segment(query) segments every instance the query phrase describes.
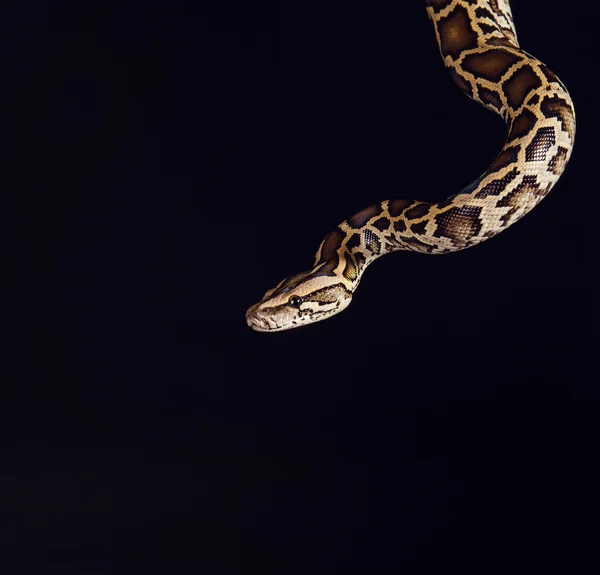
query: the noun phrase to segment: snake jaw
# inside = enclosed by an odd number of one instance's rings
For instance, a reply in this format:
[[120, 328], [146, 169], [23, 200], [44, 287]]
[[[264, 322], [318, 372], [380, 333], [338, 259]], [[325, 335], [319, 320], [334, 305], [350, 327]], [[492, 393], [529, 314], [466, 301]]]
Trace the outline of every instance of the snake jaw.
[[272, 310], [274, 308], [268, 308], [264, 310], [250, 308], [246, 315], [247, 324], [255, 331], [262, 332], [277, 332], [292, 329], [324, 320], [345, 309], [351, 303], [351, 297], [347, 299], [333, 303], [326, 309], [318, 309], [310, 308], [298, 310], [291, 310], [279, 311], [276, 315]]
[[253, 311], [254, 305], [246, 312], [246, 317], [247, 325], [256, 331], [269, 331], [269, 325], [266, 319], [262, 317], [258, 311]]
[[[272, 307], [267, 307], [264, 309], [260, 309], [261, 303], [259, 303], [249, 309], [246, 314], [247, 325], [255, 331], [264, 332], [269, 332], [280, 331], [296, 327], [296, 320], [293, 316], [292, 310], [276, 310]], [[301, 313], [298, 313], [298, 317], [301, 317]]]

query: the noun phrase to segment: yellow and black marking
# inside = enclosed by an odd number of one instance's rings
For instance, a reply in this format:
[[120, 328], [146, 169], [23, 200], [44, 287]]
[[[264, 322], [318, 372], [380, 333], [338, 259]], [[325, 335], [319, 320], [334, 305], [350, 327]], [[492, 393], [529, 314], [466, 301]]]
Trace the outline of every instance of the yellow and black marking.
[[474, 246], [496, 235], [521, 218], [543, 199], [562, 175], [572, 152], [575, 135], [575, 114], [572, 101], [565, 87], [551, 70], [532, 56], [520, 49], [508, 0], [426, 0], [427, 12], [433, 24], [440, 52], [453, 80], [465, 94], [503, 118], [508, 128], [507, 140], [502, 150], [484, 173], [461, 191], [437, 203], [430, 203], [409, 199], [394, 199], [367, 207], [340, 224], [322, 242], [316, 254], [313, 269], [286, 279], [247, 311], [248, 324], [260, 331], [279, 331], [315, 322], [340, 312], [347, 307], [366, 267], [377, 258], [392, 251], [407, 250], [431, 254], [445, 254]]

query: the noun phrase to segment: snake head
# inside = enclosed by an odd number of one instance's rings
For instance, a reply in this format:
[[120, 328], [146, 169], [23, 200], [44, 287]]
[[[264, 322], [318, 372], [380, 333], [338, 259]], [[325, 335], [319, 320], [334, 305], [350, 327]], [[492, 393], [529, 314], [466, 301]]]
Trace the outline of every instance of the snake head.
[[352, 292], [346, 282], [334, 275], [323, 275], [317, 269], [287, 277], [274, 288], [266, 292], [262, 300], [249, 308], [246, 314], [246, 319], [249, 326], [256, 331], [266, 331], [271, 332], [287, 330], [323, 320], [345, 309], [351, 302]]

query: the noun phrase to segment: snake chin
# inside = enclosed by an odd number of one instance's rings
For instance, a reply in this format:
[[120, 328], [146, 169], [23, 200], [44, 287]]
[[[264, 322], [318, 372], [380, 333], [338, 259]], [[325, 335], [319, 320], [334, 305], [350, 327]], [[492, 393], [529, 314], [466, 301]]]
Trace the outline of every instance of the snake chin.
[[346, 308], [349, 302], [343, 306], [339, 306], [333, 310], [311, 313], [293, 315], [288, 313], [284, 318], [282, 315], [274, 316], [269, 316], [268, 313], [257, 311], [247, 314], [246, 318], [248, 326], [255, 331], [262, 332], [276, 332], [293, 329], [329, 318], [335, 313]]

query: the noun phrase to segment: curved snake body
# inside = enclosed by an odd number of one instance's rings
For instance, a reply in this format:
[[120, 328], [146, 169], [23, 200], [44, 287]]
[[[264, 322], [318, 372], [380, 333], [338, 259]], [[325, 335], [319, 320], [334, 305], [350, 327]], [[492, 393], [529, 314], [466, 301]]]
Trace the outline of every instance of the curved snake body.
[[409, 250], [429, 254], [445, 254], [474, 246], [500, 233], [533, 209], [548, 193], [562, 174], [571, 155], [575, 133], [575, 115], [572, 101], [565, 87], [551, 70], [532, 56], [520, 49], [508, 0], [426, 0], [428, 14], [433, 23], [442, 58], [456, 84], [470, 97], [501, 116], [507, 124], [508, 134], [504, 147], [485, 173], [461, 191], [437, 203], [403, 199], [387, 200], [364, 209], [337, 226], [322, 242], [316, 254], [314, 266], [309, 270], [285, 279], [248, 310], [246, 316], [248, 325], [258, 331], [280, 331], [316, 322], [338, 313], [347, 307], [366, 267], [380, 256], [396, 250]]

